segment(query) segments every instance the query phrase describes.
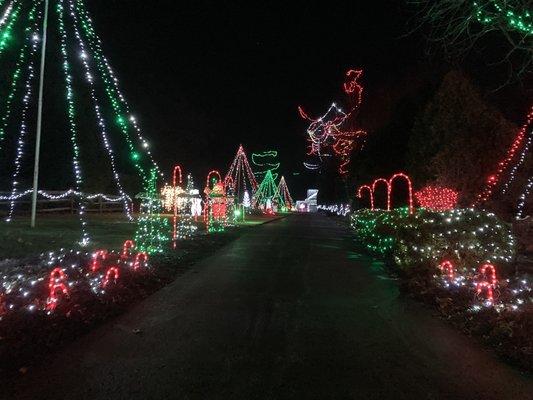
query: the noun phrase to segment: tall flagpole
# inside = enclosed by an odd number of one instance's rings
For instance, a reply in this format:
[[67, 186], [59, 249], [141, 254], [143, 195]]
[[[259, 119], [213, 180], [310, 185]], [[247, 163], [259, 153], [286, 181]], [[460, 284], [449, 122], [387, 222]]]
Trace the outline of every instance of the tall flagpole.
[[36, 219], [37, 198], [38, 190], [39, 168], [41, 133], [42, 123], [43, 101], [44, 83], [45, 61], [47, 38], [48, 15], [49, 5], [49, 0], [45, 0], [45, 9], [43, 25], [42, 46], [41, 52], [40, 75], [38, 107], [37, 130], [36, 134], [35, 155], [32, 201], [31, 216], [31, 228], [35, 227]]

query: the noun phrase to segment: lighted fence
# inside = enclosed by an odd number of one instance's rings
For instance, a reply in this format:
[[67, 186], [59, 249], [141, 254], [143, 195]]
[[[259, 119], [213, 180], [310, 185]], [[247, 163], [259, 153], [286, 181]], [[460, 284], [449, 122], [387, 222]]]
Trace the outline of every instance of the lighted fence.
[[[118, 196], [101, 194], [85, 194], [71, 190], [66, 191], [38, 191], [37, 210], [40, 213], [69, 213], [73, 214], [77, 212], [81, 201], [82, 201], [85, 207], [85, 212], [98, 213], [124, 212], [125, 203], [122, 196]], [[0, 215], [4, 215], [8, 214], [12, 203], [16, 203], [16, 212], [20, 214], [25, 214], [30, 212], [31, 202], [31, 189], [13, 196], [10, 192], [0, 192]], [[131, 199], [127, 198], [128, 206], [131, 212], [132, 204]]]

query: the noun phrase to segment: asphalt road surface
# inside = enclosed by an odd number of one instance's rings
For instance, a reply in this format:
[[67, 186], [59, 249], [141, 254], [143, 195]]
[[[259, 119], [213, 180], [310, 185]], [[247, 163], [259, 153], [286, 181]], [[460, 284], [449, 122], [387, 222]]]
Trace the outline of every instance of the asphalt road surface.
[[507, 366], [475, 343], [432, 315], [432, 311], [399, 295], [396, 282], [388, 277], [381, 264], [355, 251], [349, 232], [331, 219], [317, 215], [296, 215], [255, 228], [197, 265], [192, 270], [121, 317], [69, 346], [30, 371], [12, 389], [14, 394], [2, 393], [8, 399], [126, 399], [130, 400], [171, 399], [427, 399], [533, 399], [533, 380]]

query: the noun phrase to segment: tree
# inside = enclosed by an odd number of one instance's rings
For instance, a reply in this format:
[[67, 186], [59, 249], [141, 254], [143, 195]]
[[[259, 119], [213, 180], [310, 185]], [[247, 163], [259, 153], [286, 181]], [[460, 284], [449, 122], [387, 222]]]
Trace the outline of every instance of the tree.
[[435, 44], [449, 57], [455, 59], [463, 57], [476, 48], [484, 48], [483, 55], [490, 57], [488, 64], [507, 66], [508, 78], [504, 84], [515, 78], [521, 78], [532, 71], [533, 59], [533, 31], [532, 4], [531, 0], [407, 0], [407, 2], [416, 6], [418, 20], [422, 26], [429, 26], [428, 36], [430, 43]]
[[484, 173], [493, 167], [494, 161], [502, 157], [517, 128], [509, 122], [496, 110], [485, 103], [470, 81], [459, 71], [451, 71], [444, 78], [434, 97], [416, 119], [408, 144], [408, 169], [418, 186], [428, 183], [433, 183], [458, 190], [463, 204], [469, 205], [483, 184]]

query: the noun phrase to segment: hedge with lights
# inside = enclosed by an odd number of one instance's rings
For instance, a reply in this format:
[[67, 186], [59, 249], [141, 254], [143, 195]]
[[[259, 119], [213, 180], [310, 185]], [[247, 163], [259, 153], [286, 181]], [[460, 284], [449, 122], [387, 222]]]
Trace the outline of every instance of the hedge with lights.
[[355, 212], [351, 217], [351, 225], [360, 240], [371, 252], [392, 257], [398, 266], [403, 269], [412, 267], [437, 264], [444, 259], [452, 259], [459, 268], [471, 267], [484, 261], [497, 263], [501, 266], [511, 264], [515, 255], [515, 240], [509, 227], [493, 214], [473, 209], [465, 209], [437, 212], [421, 209], [410, 216], [407, 209], [397, 209], [392, 211], [377, 211], [363, 210]]

